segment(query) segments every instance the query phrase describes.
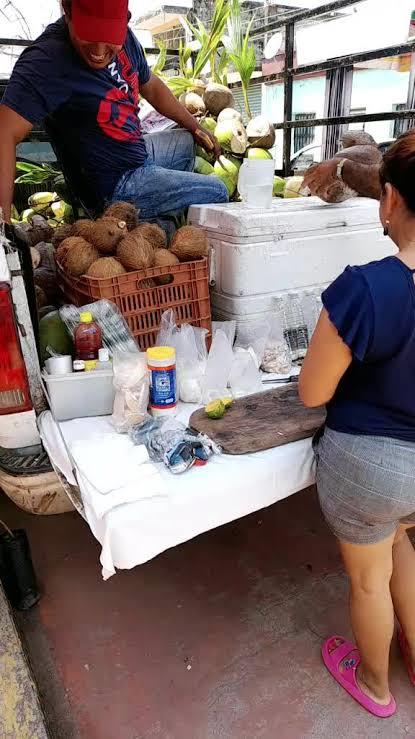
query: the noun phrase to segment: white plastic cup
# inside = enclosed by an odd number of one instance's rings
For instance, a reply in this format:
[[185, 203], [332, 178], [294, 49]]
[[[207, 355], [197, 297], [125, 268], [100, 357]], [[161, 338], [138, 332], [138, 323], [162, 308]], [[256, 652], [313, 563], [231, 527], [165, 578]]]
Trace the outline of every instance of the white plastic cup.
[[73, 366], [72, 361], [72, 357], [69, 355], [62, 356], [52, 357], [45, 361], [45, 365], [48, 375], [63, 375], [72, 373]]
[[263, 209], [267, 209], [272, 207], [275, 164], [274, 160], [253, 160], [245, 159], [241, 167], [239, 173], [238, 189], [243, 201], [248, 208]]

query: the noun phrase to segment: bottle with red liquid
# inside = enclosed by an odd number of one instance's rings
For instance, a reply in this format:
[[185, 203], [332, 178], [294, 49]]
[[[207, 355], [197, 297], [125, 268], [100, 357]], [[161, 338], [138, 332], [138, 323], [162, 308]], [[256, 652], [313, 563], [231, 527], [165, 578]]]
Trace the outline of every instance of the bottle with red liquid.
[[102, 332], [100, 327], [94, 319], [90, 312], [81, 312], [80, 317], [80, 322], [75, 331], [75, 352], [77, 360], [83, 360], [86, 364], [84, 369], [94, 369], [99, 357], [99, 349], [102, 348]]

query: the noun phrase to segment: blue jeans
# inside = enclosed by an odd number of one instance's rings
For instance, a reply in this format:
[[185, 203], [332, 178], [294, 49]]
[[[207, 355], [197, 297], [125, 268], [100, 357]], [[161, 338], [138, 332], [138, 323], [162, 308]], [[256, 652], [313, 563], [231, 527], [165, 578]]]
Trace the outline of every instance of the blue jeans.
[[134, 203], [140, 210], [141, 219], [149, 220], [187, 209], [190, 205], [228, 202], [228, 192], [222, 181], [218, 177], [201, 175], [194, 173], [195, 149], [192, 135], [183, 129], [175, 129], [145, 136], [148, 158], [143, 166], [125, 173], [118, 182], [111, 200], [122, 200]]

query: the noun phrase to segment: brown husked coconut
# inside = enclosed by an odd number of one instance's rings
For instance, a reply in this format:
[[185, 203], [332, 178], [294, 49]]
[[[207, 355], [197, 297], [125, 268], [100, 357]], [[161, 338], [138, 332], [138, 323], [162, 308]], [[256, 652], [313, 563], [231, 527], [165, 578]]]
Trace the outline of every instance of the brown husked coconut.
[[199, 259], [203, 257], [207, 257], [209, 253], [209, 242], [205, 232], [202, 228], [191, 226], [185, 226], [177, 230], [173, 238], [170, 251], [177, 256], [180, 262], [190, 261]]
[[99, 253], [96, 248], [84, 240], [82, 242], [72, 246], [68, 251], [64, 260], [64, 268], [67, 273], [75, 277], [79, 277], [84, 274], [88, 270], [92, 263], [96, 261], [99, 257]]
[[75, 246], [80, 244], [84, 244], [88, 243], [81, 237], [76, 236], [72, 236], [67, 238], [60, 244], [56, 250], [55, 254], [55, 258], [63, 267], [65, 260], [66, 256], [69, 250]]
[[139, 211], [134, 204], [128, 202], [116, 201], [109, 206], [103, 213], [103, 218], [107, 217], [114, 218], [118, 221], [124, 221], [126, 224], [129, 231], [133, 230], [139, 223]]
[[[180, 263], [176, 255], [164, 248], [160, 248], [155, 251], [154, 260], [154, 267], [168, 267], [176, 265]], [[158, 285], [163, 285], [168, 284], [172, 281], [169, 275], [159, 276], [155, 277], [155, 280]]]
[[149, 268], [153, 266], [154, 258], [154, 248], [144, 237], [137, 233], [132, 232], [122, 239], [117, 248], [117, 257], [121, 263], [128, 271], [132, 271]]
[[132, 233], [136, 233], [144, 238], [156, 249], [162, 248], [166, 248], [167, 244], [167, 237], [165, 232], [163, 228], [158, 225], [154, 223], [142, 222]]
[[215, 83], [209, 83], [205, 90], [203, 98], [206, 108], [212, 115], [216, 117], [226, 108], [235, 108], [235, 100], [231, 90], [223, 85]]
[[47, 296], [45, 292], [39, 285], [35, 285], [35, 289], [36, 303], [38, 309], [42, 309], [43, 308], [48, 304], [48, 300]]
[[56, 228], [52, 239], [52, 243], [55, 249], [67, 238], [73, 235], [73, 224], [61, 224]]
[[95, 222], [92, 229], [88, 241], [102, 254], [113, 254], [120, 240], [128, 233], [127, 226], [125, 221], [119, 221], [115, 218], [109, 217], [103, 217]]
[[188, 92], [182, 94], [179, 99], [179, 102], [193, 115], [197, 116], [204, 115], [206, 111], [206, 107], [203, 98], [198, 94], [194, 92]]
[[89, 219], [81, 219], [77, 221], [72, 225], [72, 235], [81, 237], [88, 241], [92, 230], [94, 226], [94, 221]]
[[30, 247], [32, 266], [34, 270], [40, 265], [41, 261], [41, 256], [39, 252], [36, 248], [37, 247]]
[[59, 288], [56, 277], [56, 272], [52, 270], [43, 267], [39, 267], [34, 273], [34, 283], [43, 290], [46, 295], [46, 304], [55, 304], [59, 296]]
[[110, 257], [101, 257], [91, 264], [91, 265], [85, 274], [87, 277], [100, 278], [112, 278], [126, 273], [126, 271], [122, 264], [114, 257], [108, 256]]

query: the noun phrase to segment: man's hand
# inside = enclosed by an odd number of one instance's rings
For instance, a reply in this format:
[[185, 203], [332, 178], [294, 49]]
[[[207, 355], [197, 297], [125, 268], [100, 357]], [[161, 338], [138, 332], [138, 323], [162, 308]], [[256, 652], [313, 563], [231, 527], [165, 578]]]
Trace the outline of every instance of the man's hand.
[[194, 131], [193, 136], [196, 144], [200, 146], [209, 154], [214, 154], [216, 160], [221, 154], [221, 148], [219, 143], [215, 137], [212, 133], [200, 127], [199, 127]]
[[337, 181], [337, 168], [339, 161], [338, 159], [333, 159], [322, 162], [321, 164], [316, 164], [310, 167], [305, 174], [302, 189], [309, 188], [311, 195], [315, 195], [320, 196], [327, 191], [328, 186]]

